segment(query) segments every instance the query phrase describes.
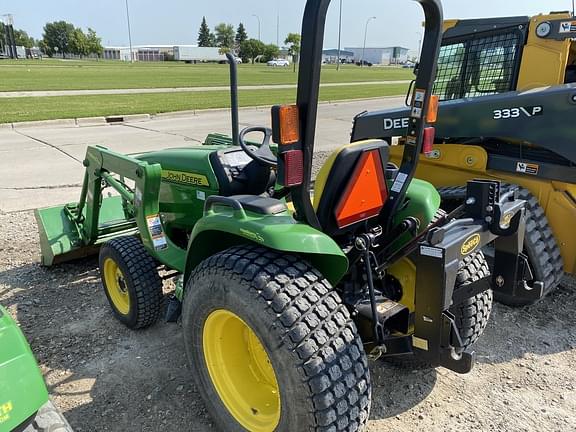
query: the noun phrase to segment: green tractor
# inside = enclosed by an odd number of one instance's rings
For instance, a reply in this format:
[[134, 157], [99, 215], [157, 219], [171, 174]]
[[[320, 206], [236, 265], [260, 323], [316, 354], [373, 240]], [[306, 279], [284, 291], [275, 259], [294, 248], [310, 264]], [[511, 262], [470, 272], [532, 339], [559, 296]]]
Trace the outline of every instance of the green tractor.
[[58, 432], [72, 432], [70, 426], [49, 399], [47, 389], [33, 354], [24, 336], [18, 326], [5, 309], [0, 305], [0, 432], [20, 431], [25, 432], [45, 431]]
[[[423, 53], [415, 88], [403, 159], [399, 167], [389, 163], [389, 145], [383, 140], [369, 140], [341, 146], [325, 163], [313, 184], [311, 178], [325, 21], [330, 0], [307, 0], [303, 21], [301, 59], [296, 105], [274, 107], [271, 111], [272, 128], [250, 127], [238, 133], [235, 62], [231, 60], [233, 136], [209, 135], [204, 145], [125, 156], [101, 147], [89, 147], [84, 163], [86, 171], [80, 202], [37, 211], [44, 264], [48, 265], [100, 251], [99, 263], [104, 289], [116, 318], [133, 330], [153, 325], [160, 317], [163, 304], [162, 280], [175, 276], [177, 289], [166, 310], [169, 322], [181, 318], [185, 348], [198, 390], [219, 429], [260, 431], [359, 430], [367, 423], [372, 398], [368, 360], [387, 359], [445, 367], [459, 373], [468, 373], [474, 365], [473, 345], [487, 324], [492, 304], [492, 287], [503, 292], [516, 290], [522, 272], [520, 254], [523, 244], [525, 203], [512, 191], [501, 193], [499, 182], [478, 180], [468, 182], [466, 202], [449, 214], [440, 212], [440, 196], [432, 185], [414, 178], [420, 155], [434, 140], [434, 98], [431, 92], [442, 33], [442, 10], [439, 0], [420, 0], [426, 19]], [[497, 266], [490, 281], [490, 272], [480, 248], [494, 242]], [[248, 140], [255, 132], [264, 135], [260, 143]], [[117, 192], [115, 196], [103, 197], [106, 189]]]

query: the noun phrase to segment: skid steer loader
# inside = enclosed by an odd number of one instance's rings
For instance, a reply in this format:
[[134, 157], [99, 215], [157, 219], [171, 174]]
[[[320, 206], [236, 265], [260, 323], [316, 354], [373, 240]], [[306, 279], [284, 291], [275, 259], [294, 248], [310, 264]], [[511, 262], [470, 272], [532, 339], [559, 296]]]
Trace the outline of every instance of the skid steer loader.
[[[533, 303], [554, 289], [561, 282], [564, 272], [576, 275], [576, 244], [571, 224], [576, 218], [576, 149], [573, 119], [576, 109], [576, 18], [566, 11], [537, 16], [446, 21], [434, 90], [440, 99], [435, 145], [428, 149], [417, 171], [417, 176], [434, 184], [442, 195], [444, 208], [451, 208], [464, 202], [466, 182], [479, 176], [501, 181], [505, 190], [519, 186], [520, 196], [527, 201], [527, 228], [524, 250], [527, 259], [523, 277], [533, 289], [526, 297], [524, 290], [512, 295], [497, 293], [497, 298], [506, 304], [519, 306]], [[390, 142], [395, 137], [400, 137], [409, 119], [410, 108], [362, 113], [355, 118], [352, 142], [368, 139], [384, 139]], [[404, 150], [402, 145], [391, 147], [391, 161], [399, 161]], [[541, 296], [534, 295], [540, 289]]]
[[[492, 305], [492, 285], [504, 294], [529, 289], [520, 278], [526, 203], [513, 191], [502, 191], [499, 182], [479, 179], [468, 182], [465, 203], [447, 215], [439, 211], [440, 197], [433, 185], [414, 178], [422, 150], [434, 140], [435, 102], [432, 90], [442, 33], [442, 8], [439, 0], [419, 0], [426, 18], [423, 53], [413, 95], [412, 112], [405, 132], [407, 143], [400, 165], [388, 164], [390, 147], [384, 140], [367, 140], [341, 146], [325, 163], [310, 194], [325, 23], [330, 0], [307, 0], [303, 19], [300, 66], [296, 104], [271, 108], [271, 127], [250, 127], [238, 132], [236, 63], [230, 55], [233, 136], [210, 135], [203, 146], [157, 151], [133, 156], [122, 155], [101, 147], [89, 147], [84, 163], [86, 171], [80, 202], [36, 211], [45, 266], [87, 254], [99, 249], [101, 281], [115, 317], [134, 330], [152, 325], [162, 311], [162, 280], [159, 274], [176, 278], [176, 292], [168, 308], [168, 320], [181, 319], [185, 349], [199, 393], [220, 430], [279, 431], [362, 430], [370, 417], [371, 389], [368, 359], [391, 358], [412, 359], [467, 374], [474, 365], [473, 345], [487, 325]], [[491, 278], [481, 247], [493, 242], [497, 264]], [[264, 138], [256, 144], [248, 138], [260, 133]], [[105, 189], [116, 191], [116, 196], [104, 197]]]

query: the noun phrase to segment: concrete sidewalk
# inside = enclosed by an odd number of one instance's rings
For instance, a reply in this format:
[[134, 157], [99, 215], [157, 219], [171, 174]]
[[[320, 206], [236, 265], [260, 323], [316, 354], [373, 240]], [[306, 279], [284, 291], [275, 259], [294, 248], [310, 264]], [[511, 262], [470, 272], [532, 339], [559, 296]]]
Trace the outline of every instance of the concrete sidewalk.
[[[82, 162], [88, 145], [101, 145], [122, 153], [135, 153], [201, 144], [209, 133], [216, 132], [230, 134], [230, 115], [227, 110], [201, 112], [192, 115], [156, 118], [146, 122], [101, 125], [86, 127], [37, 127], [0, 130], [0, 212], [11, 212], [67, 203], [78, 199], [84, 171]], [[401, 106], [404, 98], [388, 98], [379, 100], [369, 100], [331, 104], [323, 104], [319, 106], [316, 150], [329, 150], [349, 142], [353, 116], [362, 111], [391, 108]], [[240, 111], [240, 127], [259, 125], [270, 126], [270, 109], [245, 108]]]
[[[74, 96], [99, 95], [147, 94], [166, 93], [199, 92], [224, 91], [229, 91], [229, 86], [213, 86], [211, 87], [189, 87], [167, 88], [120, 89], [77, 90], [39, 91], [28, 91], [0, 92], [0, 98], [46, 97], [55, 96]], [[398, 80], [396, 81], [379, 81], [361, 82], [339, 83], [327, 83], [321, 84], [321, 87], [365, 86], [376, 85], [410, 84], [410, 80]], [[241, 91], [252, 90], [266, 90], [293, 89], [297, 88], [297, 84], [286, 84], [282, 85], [272, 85], [240, 86], [237, 88]]]

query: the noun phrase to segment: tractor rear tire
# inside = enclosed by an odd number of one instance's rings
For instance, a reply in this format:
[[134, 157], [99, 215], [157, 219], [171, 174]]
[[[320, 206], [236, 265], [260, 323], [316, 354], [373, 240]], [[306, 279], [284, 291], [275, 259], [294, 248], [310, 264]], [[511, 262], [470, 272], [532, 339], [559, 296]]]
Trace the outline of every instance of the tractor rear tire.
[[[544, 285], [544, 295], [548, 294], [559, 285], [564, 275], [561, 252], [543, 209], [539, 204], [537, 198], [527, 189], [503, 183], [502, 189], [505, 193], [515, 187], [519, 188], [519, 198], [527, 201], [526, 210], [526, 232], [524, 244], [524, 252], [527, 256], [536, 281], [542, 281]], [[462, 202], [466, 195], [466, 187], [448, 187], [439, 189], [443, 202]], [[495, 300], [508, 306], [517, 307], [530, 305], [537, 302], [502, 294], [495, 292]], [[529, 285], [532, 281], [527, 281]]]
[[[371, 402], [371, 389], [368, 365], [362, 342], [346, 308], [327, 280], [315, 269], [299, 257], [279, 253], [253, 244], [231, 248], [206, 259], [192, 273], [187, 282], [183, 304], [182, 320], [185, 348], [197, 387], [217, 428], [224, 431], [252, 430], [309, 431], [362, 430], [367, 423]], [[262, 388], [264, 381], [272, 391]], [[267, 371], [258, 379], [259, 370]]]
[[100, 273], [105, 293], [114, 314], [118, 320], [131, 329], [140, 329], [148, 327], [156, 323], [160, 316], [163, 302], [162, 282], [157, 271], [157, 262], [148, 252], [138, 238], [125, 236], [113, 239], [104, 244], [100, 251], [99, 259]]
[[[480, 337], [488, 324], [493, 304], [493, 291], [489, 289], [474, 296], [466, 299], [457, 304], [453, 304], [449, 310], [453, 315], [464, 346], [461, 351], [473, 345]], [[482, 252], [478, 251], [465, 257], [459, 264], [459, 269], [456, 281], [455, 291], [480, 279], [490, 276], [488, 264]], [[417, 355], [396, 356], [385, 359], [398, 367], [405, 369], [425, 369], [434, 367], [428, 363], [419, 360]]]

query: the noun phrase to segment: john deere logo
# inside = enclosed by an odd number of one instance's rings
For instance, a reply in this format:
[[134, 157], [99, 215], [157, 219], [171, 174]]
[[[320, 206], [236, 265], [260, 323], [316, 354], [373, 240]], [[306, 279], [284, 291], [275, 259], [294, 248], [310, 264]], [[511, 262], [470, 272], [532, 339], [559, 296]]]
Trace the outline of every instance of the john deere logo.
[[461, 250], [461, 254], [463, 255], [467, 255], [474, 251], [479, 245], [480, 243], [481, 237], [479, 234], [475, 234], [471, 236], [462, 244]]
[[13, 409], [13, 405], [11, 401], [1, 404], [0, 405], [0, 424], [5, 422], [9, 420], [10, 418], [10, 413]]

